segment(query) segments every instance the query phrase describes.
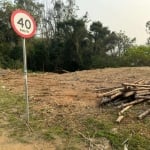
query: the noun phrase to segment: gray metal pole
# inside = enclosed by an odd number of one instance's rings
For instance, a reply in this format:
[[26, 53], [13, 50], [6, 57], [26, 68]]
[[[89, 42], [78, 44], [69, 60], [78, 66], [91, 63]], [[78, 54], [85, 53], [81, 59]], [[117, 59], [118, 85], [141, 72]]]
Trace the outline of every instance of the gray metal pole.
[[26, 47], [25, 38], [23, 38], [23, 54], [24, 68], [24, 79], [25, 89], [25, 93], [26, 107], [26, 117], [27, 121], [26, 119], [27, 123], [29, 123], [29, 104], [28, 93], [28, 89], [27, 74], [27, 62], [26, 51]]

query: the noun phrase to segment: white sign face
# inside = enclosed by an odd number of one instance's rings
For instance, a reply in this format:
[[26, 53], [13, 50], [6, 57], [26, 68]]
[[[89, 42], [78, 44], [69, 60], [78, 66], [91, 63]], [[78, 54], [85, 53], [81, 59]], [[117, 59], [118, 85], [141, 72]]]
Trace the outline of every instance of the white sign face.
[[12, 27], [16, 33], [20, 36], [24, 38], [29, 38], [33, 36], [34, 36], [34, 35], [36, 31], [36, 24], [32, 16], [27, 12], [23, 10], [19, 10], [21, 9], [14, 11], [11, 16], [11, 23]]

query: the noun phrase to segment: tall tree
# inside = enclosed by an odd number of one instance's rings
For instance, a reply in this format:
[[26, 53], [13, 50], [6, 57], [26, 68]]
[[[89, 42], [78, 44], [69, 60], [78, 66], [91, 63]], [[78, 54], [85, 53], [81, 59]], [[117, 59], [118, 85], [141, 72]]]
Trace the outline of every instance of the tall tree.
[[96, 54], [105, 54], [107, 52], [107, 48], [106, 47], [107, 43], [106, 42], [111, 32], [110, 31], [107, 27], [104, 27], [102, 23], [98, 21], [97, 22], [93, 22], [90, 26], [91, 35], [93, 40], [93, 52]]
[[62, 52], [63, 54], [64, 66], [66, 66], [66, 69], [71, 70], [71, 69], [73, 70], [80, 69], [83, 65], [83, 53], [84, 53], [82, 48], [81, 48], [85, 39], [88, 35], [88, 33], [85, 25], [85, 21], [82, 19], [78, 19], [72, 18], [72, 19], [65, 21], [59, 23], [58, 26], [58, 32], [57, 39], [58, 37], [59, 41], [63, 41], [64, 45], [64, 49]]
[[127, 50], [134, 45], [134, 44], [136, 40], [136, 38], [132, 38], [132, 39], [127, 36], [127, 34], [126, 36], [124, 32], [120, 31], [121, 32], [117, 33], [117, 38], [118, 38], [115, 49], [114, 50], [116, 51], [116, 55], [119, 56], [120, 56], [126, 52], [126, 50]]
[[47, 6], [51, 6], [47, 8], [46, 7], [43, 15], [42, 24], [42, 31], [41, 31], [44, 38], [47, 38], [49, 40], [57, 33], [58, 29], [57, 30], [58, 26], [58, 23], [61, 22], [68, 20], [72, 18], [75, 18], [76, 14], [77, 5], [76, 7], [75, 2], [75, 0], [68, 0], [65, 2], [64, 2], [61, 0], [51, 0], [46, 3]]
[[10, 21], [10, 17], [11, 13], [14, 8], [12, 4], [9, 2], [1, 2], [0, 9], [0, 42], [11, 42], [16, 40], [16, 38], [15, 33], [14, 35], [12, 29], [11, 31]]
[[[10, 18], [12, 11], [16, 8], [11, 4], [13, 3], [6, 1], [4, 1], [0, 3], [0, 57], [3, 57], [1, 58], [0, 59], [0, 65], [2, 65], [2, 67], [11, 67], [16, 66], [14, 58], [11, 57], [13, 52], [13, 56], [17, 57], [17, 50], [15, 49], [17, 44], [18, 44], [19, 39], [17, 35], [15, 34], [11, 28], [10, 22]], [[16, 51], [13, 51], [14, 50]]]
[[38, 25], [40, 23], [43, 12], [44, 6], [42, 3], [36, 2], [34, 1], [36, 0], [15, 0], [14, 2], [17, 8], [25, 9], [26, 10], [32, 14], [35, 19]]

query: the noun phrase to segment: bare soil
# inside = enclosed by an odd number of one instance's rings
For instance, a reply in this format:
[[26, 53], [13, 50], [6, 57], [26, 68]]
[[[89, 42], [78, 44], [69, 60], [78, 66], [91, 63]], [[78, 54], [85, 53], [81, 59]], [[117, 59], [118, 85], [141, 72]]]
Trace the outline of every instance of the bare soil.
[[[150, 80], [150, 67], [133, 67], [131, 68], [112, 68], [100, 69], [92, 70], [78, 71], [71, 73], [60, 74], [52, 73], [28, 73], [28, 77], [29, 97], [30, 103], [34, 104], [32, 106], [35, 111], [43, 110], [47, 110], [51, 111], [50, 122], [55, 121], [55, 116], [61, 113], [68, 114], [68, 120], [72, 114], [83, 115], [89, 111], [94, 112], [98, 104], [99, 99], [98, 94], [103, 91], [107, 88], [116, 87], [120, 86], [123, 82], [133, 83], [139, 80]], [[1, 87], [13, 93], [23, 95], [24, 91], [24, 83], [23, 72], [20, 70], [0, 70], [0, 83]], [[57, 149], [56, 146], [57, 144], [48, 143], [44, 141], [36, 141], [29, 144], [23, 144], [15, 142], [8, 138], [4, 131], [0, 137], [0, 150], [9, 150], [11, 146], [11, 150], [42, 150], [42, 149], [46, 150], [51, 149], [49, 150]], [[73, 127], [78, 126], [74, 123], [71, 123]], [[60, 111], [63, 106], [63, 113]]]

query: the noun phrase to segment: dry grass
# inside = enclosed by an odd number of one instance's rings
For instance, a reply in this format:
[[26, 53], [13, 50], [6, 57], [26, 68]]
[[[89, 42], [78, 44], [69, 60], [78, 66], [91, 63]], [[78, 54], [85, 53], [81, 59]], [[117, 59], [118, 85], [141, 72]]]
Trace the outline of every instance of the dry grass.
[[29, 73], [29, 85], [30, 107], [30, 128], [26, 126], [24, 119], [24, 114], [25, 106], [23, 98], [23, 80], [21, 71], [15, 72], [17, 71], [4, 70], [2, 75], [0, 75], [0, 84], [2, 89], [0, 90], [1, 120], [1, 132], [8, 131], [7, 134], [13, 136], [17, 141], [24, 142], [28, 145], [33, 145], [36, 143], [42, 143], [43, 139], [47, 143], [47, 150], [50, 145], [57, 150], [70, 149], [78, 149], [87, 150], [88, 148], [93, 149], [108, 149], [123, 150], [123, 142], [127, 140], [130, 150], [135, 150], [135, 148], [140, 150], [144, 149], [149, 150], [149, 146], [150, 132], [149, 128], [150, 124], [150, 116], [141, 121], [137, 120], [136, 116], [140, 113], [139, 110], [146, 109], [150, 106], [144, 104], [135, 106], [127, 113], [125, 118], [121, 124], [116, 124], [115, 121], [119, 110], [113, 107], [98, 108], [97, 103], [98, 99], [97, 95], [106, 88], [115, 87], [119, 86], [123, 82], [134, 82], [138, 80], [150, 80], [149, 73], [150, 75], [150, 67], [144, 67], [142, 68], [130, 68], [102, 69], [69, 73], [60, 75], [51, 73]]

